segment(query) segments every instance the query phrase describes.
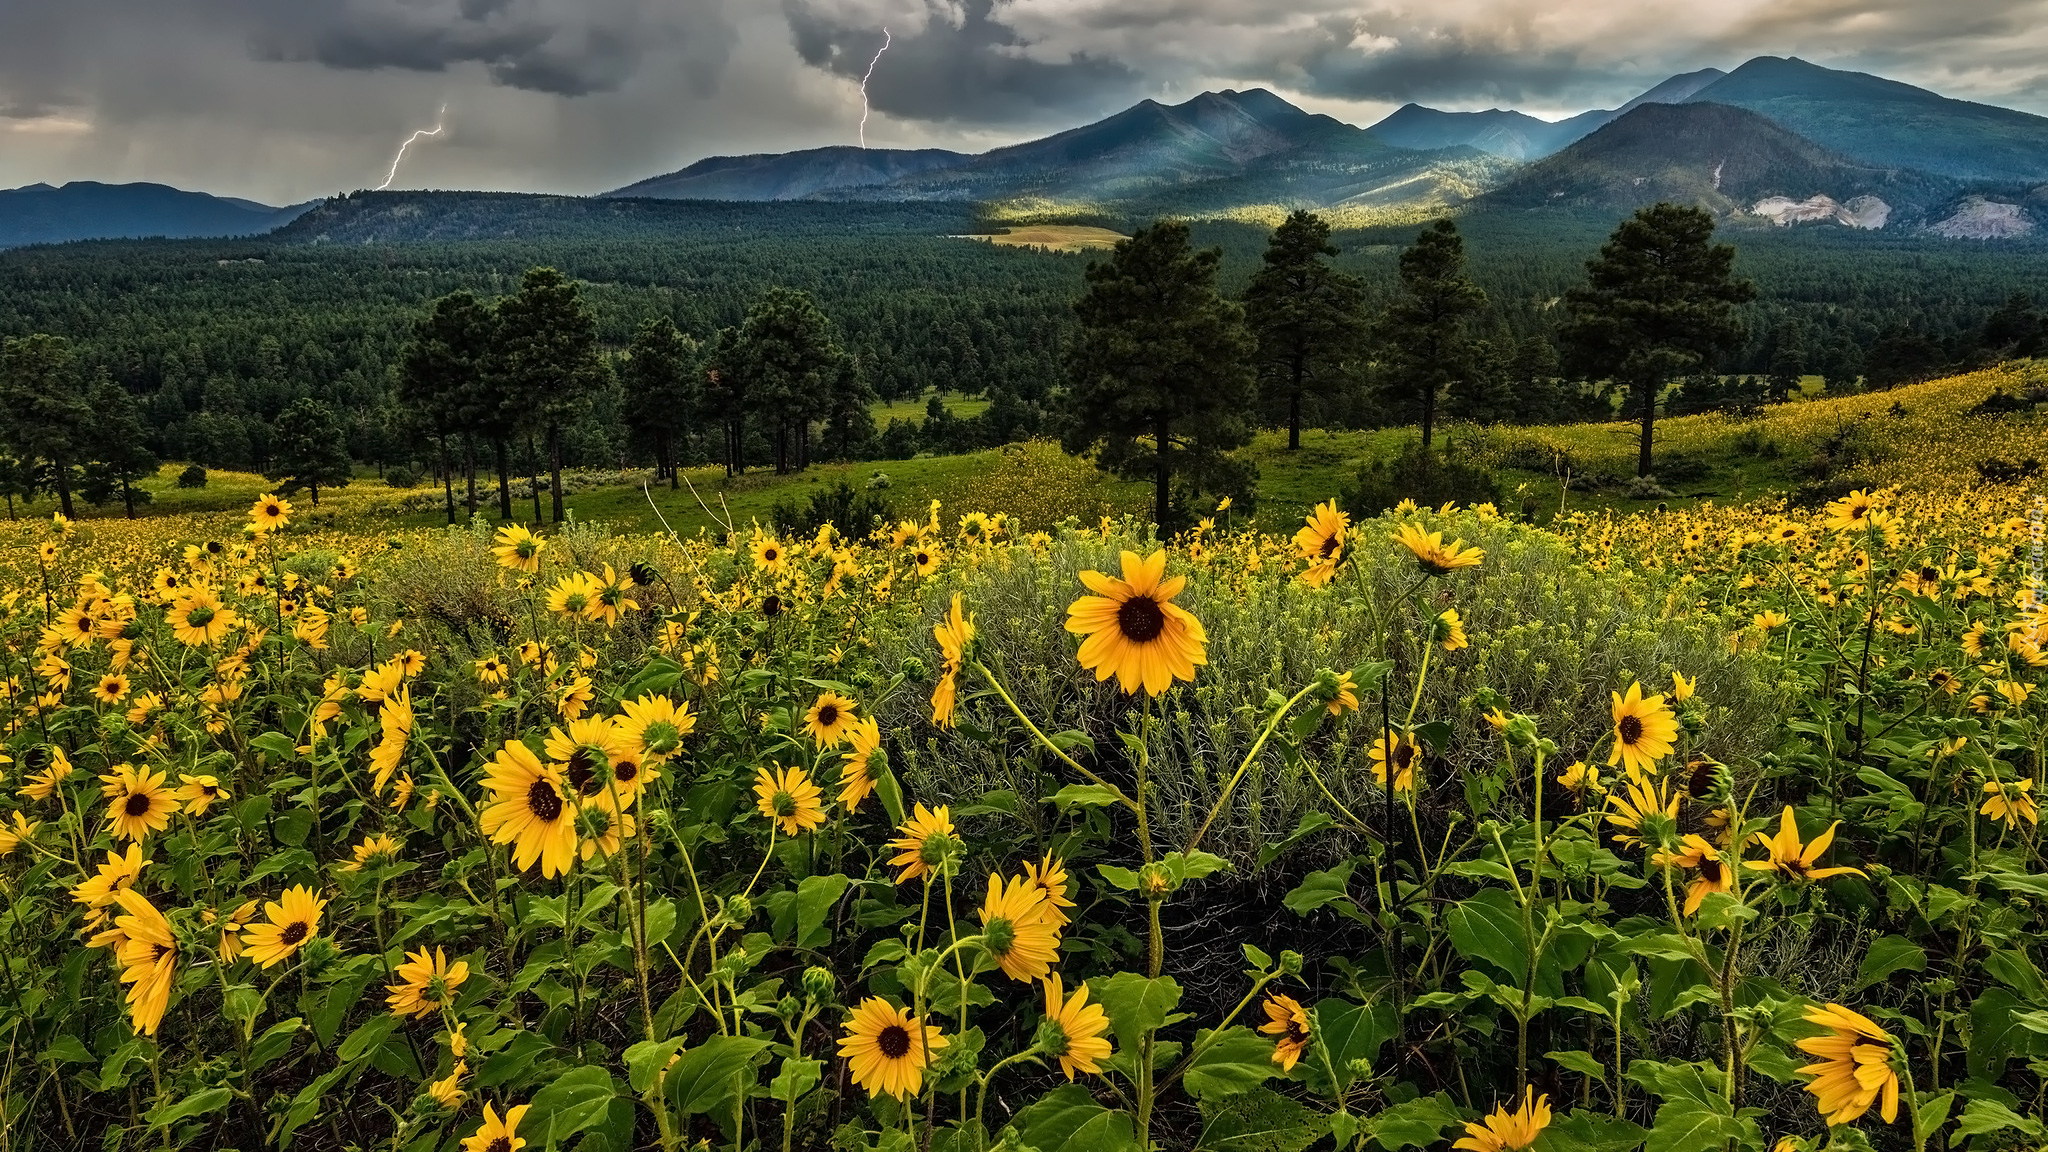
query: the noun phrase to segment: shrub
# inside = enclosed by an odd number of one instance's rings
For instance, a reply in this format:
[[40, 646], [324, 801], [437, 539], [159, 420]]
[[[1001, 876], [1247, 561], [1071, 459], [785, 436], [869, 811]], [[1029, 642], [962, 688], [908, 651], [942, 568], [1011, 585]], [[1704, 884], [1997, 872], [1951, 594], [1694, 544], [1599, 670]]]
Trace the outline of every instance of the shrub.
[[826, 489], [812, 494], [801, 509], [793, 497], [778, 501], [772, 509], [771, 518], [777, 532], [788, 538], [811, 536], [822, 525], [830, 523], [848, 537], [863, 537], [875, 528], [892, 521], [892, 507], [881, 495], [858, 491], [842, 479]]
[[176, 487], [184, 489], [197, 489], [204, 488], [208, 481], [208, 474], [206, 468], [197, 464], [189, 464], [181, 471], [176, 480]]
[[1410, 498], [1419, 506], [1434, 507], [1449, 502], [1472, 505], [1499, 502], [1502, 488], [1492, 473], [1474, 461], [1456, 458], [1449, 443], [1441, 456], [1410, 440], [1392, 457], [1377, 459], [1357, 470], [1355, 486], [1344, 490], [1339, 502], [1353, 517], [1374, 517]]
[[384, 481], [390, 488], [407, 489], [417, 487], [421, 481], [421, 476], [418, 470], [411, 466], [402, 464], [389, 467], [385, 470]]

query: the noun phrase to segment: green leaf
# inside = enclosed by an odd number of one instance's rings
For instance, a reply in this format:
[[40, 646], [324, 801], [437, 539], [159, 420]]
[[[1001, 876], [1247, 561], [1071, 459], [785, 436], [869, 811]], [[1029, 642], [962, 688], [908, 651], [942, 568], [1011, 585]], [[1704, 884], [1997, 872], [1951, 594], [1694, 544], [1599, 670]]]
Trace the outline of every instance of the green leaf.
[[1874, 941], [1859, 968], [1855, 988], [1862, 989], [1885, 979], [1894, 972], [1902, 970], [1924, 971], [1927, 963], [1926, 951], [1918, 945], [1896, 935], [1886, 935]]
[[1079, 1084], [1065, 1084], [1018, 1111], [1006, 1132], [1021, 1146], [1041, 1152], [1137, 1152], [1138, 1146], [1132, 1117], [1123, 1111], [1113, 1111], [1096, 1102], [1087, 1088]]
[[1639, 1125], [1623, 1119], [1584, 1110], [1579, 1110], [1568, 1115], [1556, 1117], [1532, 1146], [1535, 1152], [1631, 1152], [1643, 1146], [1647, 1131]]
[[1295, 844], [1315, 832], [1336, 825], [1335, 819], [1320, 810], [1311, 810], [1302, 816], [1294, 830], [1282, 840], [1265, 844], [1258, 850], [1256, 864], [1262, 869]]
[[1606, 1084], [1608, 1071], [1601, 1062], [1587, 1052], [1575, 1050], [1545, 1052], [1547, 1058], [1565, 1068]]
[[1331, 997], [1318, 1002], [1314, 1008], [1315, 1038], [1322, 1045], [1339, 1077], [1338, 1091], [1348, 1087], [1356, 1078], [1350, 1067], [1352, 1061], [1376, 1062], [1383, 1044], [1398, 1033], [1399, 1025], [1391, 1002], [1384, 1002], [1362, 1005]]
[[355, 1062], [379, 1048], [392, 1036], [402, 1022], [402, 1018], [388, 1014], [380, 1014], [372, 1017], [352, 1032], [342, 1044], [336, 1054], [342, 1064]]
[[38, 1063], [92, 1063], [94, 1058], [81, 1040], [75, 1036], [66, 1033], [53, 1038], [38, 1058]]
[[304, 1021], [297, 1016], [274, 1024], [264, 1031], [251, 1045], [247, 1071], [254, 1072], [269, 1064], [289, 1051], [293, 1041], [305, 1027]]
[[1156, 1030], [1173, 1021], [1184, 1018], [1173, 1013], [1181, 995], [1181, 988], [1172, 977], [1147, 978], [1133, 973], [1125, 972], [1089, 981], [1091, 999], [1104, 1007], [1119, 1048], [1136, 1051], [1144, 1033]]
[[1404, 1147], [1428, 1148], [1438, 1143], [1445, 1128], [1463, 1124], [1463, 1118], [1452, 1105], [1448, 1096], [1440, 1092], [1432, 1096], [1422, 1097], [1391, 1106], [1366, 1122], [1366, 1127], [1377, 1144], [1387, 1152], [1395, 1152]]
[[2017, 949], [2000, 949], [1990, 953], [1983, 962], [1985, 970], [1992, 978], [2012, 989], [2026, 1000], [2036, 1005], [2048, 1006], [2048, 982], [2026, 953]]
[[656, 1083], [660, 1073], [667, 1066], [669, 1059], [687, 1043], [687, 1037], [680, 1036], [658, 1041], [642, 1041], [629, 1046], [623, 1054], [628, 1070], [631, 1089], [636, 1094], [643, 1093]]
[[1273, 1060], [1275, 1046], [1273, 1041], [1244, 1026], [1232, 1026], [1210, 1041], [1212, 1030], [1204, 1029], [1197, 1033], [1196, 1048], [1203, 1048], [1184, 1074], [1184, 1085], [1189, 1094], [1197, 1099], [1234, 1095], [1249, 1091], [1280, 1071]]
[[1916, 1134], [1916, 1146], [1924, 1146], [1927, 1140], [1944, 1125], [1956, 1098], [1954, 1091], [1946, 1091], [1937, 1095], [1921, 1094], [1917, 1108], [1912, 1112]]
[[768, 1086], [770, 1098], [780, 1101], [790, 1101], [801, 1097], [820, 1081], [824, 1065], [821, 1060], [793, 1056], [783, 1059], [776, 1076]]
[[1969, 1010], [1971, 1028], [1967, 1065], [1971, 1076], [1993, 1081], [2002, 1075], [2009, 1059], [2015, 1055], [2030, 1056], [2048, 1055], [2048, 1037], [2034, 1032], [2018, 1019], [2027, 1006], [2010, 991], [2001, 987], [1992, 987], [1980, 994]]
[[831, 934], [824, 929], [826, 917], [851, 882], [845, 875], [834, 874], [826, 876], [809, 876], [800, 881], [796, 894], [796, 946], [800, 948], [818, 948], [830, 942]]
[[2039, 1120], [2016, 1113], [2000, 1102], [1986, 1098], [1976, 1098], [1968, 1102], [1952, 1133], [1959, 1138], [2005, 1131], [2015, 1131], [2032, 1140], [2048, 1139], [2048, 1126]]
[[1762, 1144], [1762, 1139], [1754, 1120], [1736, 1117], [1725, 1101], [1717, 1096], [1710, 1102], [1682, 1096], [1669, 1099], [1658, 1109], [1645, 1146], [1661, 1152], [1715, 1152], [1733, 1142], [1739, 1145]]
[[1134, 891], [1139, 888], [1140, 880], [1138, 873], [1132, 870], [1112, 865], [1097, 865], [1097, 872], [1114, 887], [1127, 891]]
[[901, 825], [906, 819], [906, 810], [902, 790], [891, 769], [885, 765], [875, 777], [875, 793], [882, 803], [892, 825]]
[[1161, 863], [1177, 883], [1198, 879], [1231, 867], [1224, 858], [1206, 852], [1196, 851], [1191, 853], [1171, 852], [1160, 858]]
[[757, 1037], [721, 1035], [710, 1037], [696, 1047], [685, 1050], [676, 1064], [669, 1069], [665, 1084], [667, 1098], [681, 1115], [718, 1114], [727, 1107], [739, 1088], [753, 1085], [756, 1077], [747, 1067], [769, 1047], [769, 1041]]
[[613, 1099], [618, 1095], [616, 1082], [609, 1071], [600, 1067], [583, 1066], [566, 1072], [531, 1097], [530, 1112], [521, 1123], [521, 1134], [536, 1133], [539, 1139], [528, 1136], [529, 1143], [543, 1149], [555, 1146], [603, 1121]]
[[227, 1107], [233, 1097], [232, 1090], [222, 1087], [201, 1090], [186, 1097], [175, 1104], [151, 1110], [148, 1116], [151, 1128], [163, 1128], [182, 1121], [209, 1114]]
[[1251, 1090], [1226, 1097], [1214, 1096], [1202, 1099], [1200, 1109], [1204, 1124], [1195, 1146], [1197, 1152], [1301, 1152], [1320, 1138], [1330, 1126], [1325, 1118], [1301, 1103], [1263, 1087], [1254, 1086]]
[[281, 762], [293, 760], [297, 754], [295, 743], [289, 735], [279, 731], [268, 731], [252, 737], [248, 742], [251, 747], [264, 752]]
[[1453, 947], [1468, 960], [1489, 962], [1519, 981], [1526, 980], [1530, 955], [1528, 941], [1522, 925], [1520, 908], [1510, 893], [1497, 887], [1482, 890], [1451, 908], [1444, 919]]
[[1348, 899], [1348, 882], [1355, 869], [1355, 863], [1348, 860], [1330, 869], [1308, 873], [1302, 882], [1283, 898], [1284, 905], [1299, 916], [1336, 901]]
[[1098, 807], [1112, 805], [1120, 801], [1117, 793], [1105, 786], [1093, 784], [1072, 784], [1060, 789], [1045, 800], [1066, 812], [1078, 807]]

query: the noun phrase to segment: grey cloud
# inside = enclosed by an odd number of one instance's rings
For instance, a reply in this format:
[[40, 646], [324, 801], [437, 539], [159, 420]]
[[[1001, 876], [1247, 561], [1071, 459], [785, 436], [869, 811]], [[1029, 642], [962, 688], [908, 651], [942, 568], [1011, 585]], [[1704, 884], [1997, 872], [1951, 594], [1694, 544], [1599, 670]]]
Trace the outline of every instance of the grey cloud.
[[[1107, 103], [1142, 96], [1146, 78], [1124, 62], [1079, 51], [1051, 60], [1029, 54], [1030, 45], [1013, 29], [993, 17], [994, 0], [964, 0], [912, 30], [892, 27], [889, 47], [876, 66], [867, 87], [870, 104], [877, 111], [915, 120], [999, 125], [1038, 123], [1062, 115], [1091, 114]], [[856, 81], [866, 73], [884, 39], [880, 27], [826, 0], [784, 0], [794, 49], [806, 64]]]

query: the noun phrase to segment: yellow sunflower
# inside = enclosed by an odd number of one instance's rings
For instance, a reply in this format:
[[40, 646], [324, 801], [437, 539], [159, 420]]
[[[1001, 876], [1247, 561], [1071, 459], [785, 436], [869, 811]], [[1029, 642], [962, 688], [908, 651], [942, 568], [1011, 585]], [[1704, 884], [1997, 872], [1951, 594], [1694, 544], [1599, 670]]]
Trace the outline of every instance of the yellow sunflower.
[[568, 871], [576, 851], [574, 811], [558, 769], [544, 764], [522, 741], [507, 741], [486, 769], [484, 784], [494, 797], [480, 811], [480, 830], [495, 843], [512, 843], [515, 868], [523, 870], [538, 862], [544, 877], [552, 878]]
[[1654, 843], [1675, 827], [1681, 798], [1671, 790], [1668, 782], [1658, 782], [1634, 773], [1628, 773], [1625, 794], [1611, 791], [1607, 794], [1609, 809], [1605, 816], [1606, 822], [1623, 831], [1615, 833], [1619, 842], [1633, 848], [1642, 847], [1646, 835]]
[[1807, 1086], [1830, 1128], [1854, 1121], [1881, 1099], [1880, 1112], [1886, 1124], [1897, 1120], [1900, 1083], [1893, 1063], [1894, 1039], [1867, 1017], [1832, 1002], [1824, 1007], [1807, 1008], [1803, 1019], [1827, 1030], [1824, 1035], [1797, 1040], [1796, 1047], [1821, 1060], [1797, 1070], [1814, 1077]]
[[989, 877], [986, 897], [979, 913], [982, 924], [983, 947], [1007, 976], [1022, 983], [1043, 978], [1058, 959], [1059, 927], [1045, 916], [1045, 892], [1026, 877], [1015, 877], [1007, 881], [993, 872]]
[[205, 814], [212, 804], [220, 800], [232, 798], [231, 792], [215, 777], [210, 775], [189, 775], [181, 777], [180, 785], [175, 794], [178, 801], [182, 803], [187, 814], [196, 818]]
[[964, 665], [968, 649], [975, 636], [975, 620], [972, 614], [963, 614], [963, 595], [955, 591], [952, 597], [947, 618], [933, 628], [934, 637], [939, 645], [944, 663], [942, 674], [931, 698], [933, 712], [932, 721], [937, 726], [951, 728], [954, 724], [954, 716], [957, 705], [957, 678]]
[[1788, 879], [1799, 880], [1817, 880], [1845, 874], [1865, 875], [1860, 869], [1847, 866], [1819, 868], [1813, 866], [1830, 846], [1839, 825], [1839, 820], [1809, 843], [1802, 845], [1792, 805], [1786, 805], [1783, 809], [1779, 831], [1774, 835], [1760, 832], [1753, 835], [1751, 841], [1765, 848], [1769, 855], [1764, 861], [1744, 861], [1744, 868], [1775, 872]]
[[394, 1015], [416, 1018], [433, 1014], [452, 1001], [456, 990], [468, 978], [468, 964], [460, 959], [450, 965], [442, 948], [436, 947], [431, 955], [424, 949], [407, 953], [407, 960], [393, 968], [393, 974], [400, 982], [387, 985], [387, 1004]]
[[1106, 1014], [1100, 1004], [1089, 1004], [1086, 984], [1078, 986], [1071, 997], [1065, 997], [1061, 975], [1053, 972], [1044, 980], [1046, 1033], [1045, 1051], [1056, 1059], [1067, 1079], [1073, 1080], [1076, 1071], [1101, 1075], [1100, 1062], [1112, 1054], [1112, 1044], [1102, 1036], [1109, 1029]]
[[1661, 759], [1671, 754], [1678, 727], [1675, 715], [1665, 704], [1663, 695], [1643, 697], [1640, 683], [1632, 683], [1627, 694], [1611, 692], [1615, 742], [1607, 761], [1609, 767], [1621, 762], [1632, 772], [1648, 772]]
[[896, 883], [932, 875], [956, 845], [956, 834], [946, 805], [933, 810], [918, 802], [914, 807], [912, 818], [898, 827], [899, 836], [887, 844], [898, 853], [889, 862], [889, 866], [901, 868]]
[[531, 574], [538, 572], [541, 554], [546, 542], [521, 525], [509, 525], [500, 528], [495, 535], [493, 551], [501, 567]]
[[120, 982], [132, 985], [126, 997], [133, 1029], [144, 1036], [156, 1035], [175, 983], [176, 941], [168, 921], [144, 896], [125, 887], [113, 895], [123, 914], [116, 917], [115, 928], [124, 937], [116, 957], [121, 967]]
[[662, 763], [681, 749], [683, 739], [694, 731], [697, 719], [687, 702], [679, 705], [667, 695], [649, 694], [623, 704], [623, 714], [614, 721], [618, 734], [645, 763]]
[[94, 687], [94, 697], [99, 703], [107, 705], [118, 705], [129, 693], [132, 684], [126, 676], [116, 673], [109, 673], [101, 678]]
[[794, 836], [819, 827], [824, 821], [824, 809], [821, 801], [822, 793], [800, 766], [777, 769], [770, 767], [758, 769], [754, 787], [760, 812], [786, 836]]
[[560, 615], [579, 616], [583, 615], [596, 598], [600, 590], [595, 578], [587, 573], [579, 571], [559, 578], [547, 593], [546, 603], [549, 611]]
[[1306, 517], [1304, 526], [1295, 533], [1293, 541], [1298, 552], [1309, 566], [1299, 577], [1303, 582], [1315, 587], [1321, 587], [1329, 582], [1342, 558], [1344, 544], [1349, 528], [1349, 517], [1333, 501], [1320, 504]]
[[1510, 1110], [1504, 1105], [1498, 1107], [1481, 1122], [1467, 1122], [1464, 1127], [1467, 1134], [1453, 1144], [1452, 1148], [1472, 1152], [1521, 1152], [1532, 1147], [1551, 1119], [1551, 1111], [1547, 1102], [1547, 1095], [1537, 1096], [1532, 1089], [1525, 1087], [1522, 1101], [1516, 1109]]
[[762, 571], [768, 573], [780, 573], [788, 564], [788, 553], [777, 539], [770, 535], [755, 535], [751, 545], [751, 552], [756, 565]]
[[1699, 834], [1687, 834], [1682, 840], [1679, 850], [1673, 853], [1658, 853], [1652, 860], [1653, 865], [1661, 867], [1677, 867], [1693, 872], [1687, 883], [1683, 911], [1686, 916], [1696, 913], [1706, 895], [1713, 892], [1732, 892], [1735, 885], [1735, 873], [1717, 849]]
[[414, 721], [414, 715], [409, 688], [401, 688], [398, 693], [385, 701], [378, 711], [380, 738], [370, 754], [370, 764], [373, 770], [372, 793], [381, 796], [386, 785], [404, 758]]
[[1047, 853], [1038, 864], [1026, 860], [1023, 865], [1026, 879], [1044, 894], [1044, 916], [1056, 928], [1063, 926], [1070, 920], [1063, 909], [1074, 907], [1076, 903], [1067, 897], [1069, 879], [1062, 860]]
[[1461, 538], [1445, 546], [1441, 532], [1425, 533], [1419, 525], [1405, 523], [1391, 539], [1403, 545], [1412, 553], [1421, 569], [1430, 576], [1443, 576], [1460, 569], [1477, 566], [1484, 560], [1484, 551], [1477, 548], [1465, 548]]
[[606, 792], [608, 787], [607, 777], [615, 766], [630, 757], [630, 746], [611, 719], [602, 717], [586, 717], [570, 721], [566, 731], [560, 727], [552, 727], [544, 745], [547, 757], [561, 772], [563, 781], [572, 796], [580, 803]]
[[856, 702], [833, 691], [825, 691], [819, 695], [806, 713], [805, 728], [822, 749], [836, 747], [843, 743], [855, 720]]
[[879, 997], [867, 997], [849, 1018], [838, 1051], [848, 1059], [855, 1084], [869, 1091], [872, 1099], [885, 1093], [900, 1100], [918, 1095], [933, 1054], [949, 1045], [937, 1027], [924, 1024], [906, 1009], [894, 1007]]
[[462, 1152], [514, 1152], [526, 1146], [526, 1140], [516, 1134], [516, 1128], [531, 1105], [520, 1105], [509, 1107], [501, 1118], [487, 1102], [483, 1109], [483, 1122], [476, 1132], [462, 1141]]
[[2031, 794], [2034, 780], [2023, 778], [2012, 782], [1986, 781], [1982, 790], [1986, 797], [1979, 809], [1980, 813], [2011, 826], [2016, 826], [2022, 820], [2034, 825], [2039, 825], [2039, 811], [2037, 802]]
[[279, 901], [265, 902], [263, 910], [267, 923], [252, 924], [242, 935], [243, 952], [251, 959], [266, 969], [295, 955], [304, 944], [318, 934], [320, 917], [326, 903], [309, 887], [297, 885], [286, 890]]
[[874, 768], [880, 750], [881, 736], [878, 722], [870, 717], [858, 719], [847, 733], [847, 751], [843, 754], [838, 801], [842, 807], [851, 813], [875, 788]]
[[212, 589], [202, 586], [189, 588], [172, 606], [168, 614], [175, 638], [190, 647], [211, 646], [219, 643], [236, 624], [236, 613], [224, 606]]
[[1273, 994], [1262, 1003], [1267, 1022], [1258, 1026], [1258, 1031], [1276, 1038], [1276, 1046], [1271, 1058], [1272, 1062], [1279, 1065], [1283, 1072], [1291, 1072], [1311, 1042], [1310, 1022], [1304, 1008], [1293, 998], [1283, 994]]
[[1370, 746], [1371, 770], [1375, 781], [1383, 788], [1387, 787], [1388, 763], [1391, 759], [1394, 766], [1394, 790], [1398, 793], [1412, 793], [1415, 788], [1415, 772], [1420, 760], [1420, 749], [1411, 736], [1404, 734], [1383, 732]]
[[267, 533], [282, 528], [289, 522], [292, 506], [289, 502], [274, 494], [260, 495], [252, 506], [249, 514], [251, 522], [258, 533]]
[[127, 763], [116, 764], [104, 792], [108, 797], [108, 821], [116, 840], [139, 841], [168, 826], [171, 816], [179, 810], [179, 800], [166, 785], [167, 773], [138, 769]]
[[1079, 597], [1069, 608], [1065, 627], [1068, 632], [1085, 636], [1077, 656], [1082, 667], [1094, 671], [1099, 682], [1115, 675], [1123, 692], [1134, 693], [1141, 687], [1153, 697], [1165, 692], [1177, 678], [1193, 681], [1195, 665], [1206, 664], [1206, 633], [1198, 618], [1171, 602], [1185, 587], [1186, 577], [1163, 578], [1167, 555], [1162, 549], [1146, 559], [1126, 550], [1121, 555], [1123, 579], [1117, 579], [1092, 570], [1080, 572], [1079, 579], [1097, 595]]

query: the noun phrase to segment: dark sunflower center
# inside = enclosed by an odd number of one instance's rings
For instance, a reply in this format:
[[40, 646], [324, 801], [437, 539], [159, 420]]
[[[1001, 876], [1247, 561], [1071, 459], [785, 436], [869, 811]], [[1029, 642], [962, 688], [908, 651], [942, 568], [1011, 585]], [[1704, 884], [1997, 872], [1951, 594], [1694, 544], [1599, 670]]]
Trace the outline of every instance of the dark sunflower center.
[[763, 550], [763, 562], [772, 563], [779, 558], [779, 551], [773, 548]]
[[572, 754], [567, 763], [567, 778], [571, 785], [579, 794], [587, 796], [596, 794], [600, 787], [595, 769], [594, 757], [588, 748], [579, 747]]
[[639, 770], [639, 765], [631, 760], [625, 760], [614, 766], [613, 773], [615, 779], [622, 784], [631, 784], [637, 777]]
[[919, 567], [923, 567], [929, 564], [930, 558], [928, 553], [920, 551], [915, 555], [916, 562]]
[[1309, 1035], [1307, 1031], [1298, 1021], [1289, 1021], [1286, 1038], [1289, 1043], [1304, 1045], [1309, 1041]]
[[134, 793], [129, 796], [124, 805], [124, 810], [129, 817], [140, 817], [149, 812], [152, 806], [152, 798], [146, 793]]
[[1622, 744], [1632, 747], [1640, 741], [1644, 733], [1642, 721], [1634, 715], [1628, 715], [1621, 718], [1617, 724], [1617, 731]]
[[282, 514], [278, 504], [272, 503], [266, 505], [265, 510], [266, 515], [274, 517]]
[[822, 727], [831, 727], [837, 724], [839, 717], [839, 710], [837, 706], [832, 704], [825, 704], [820, 707], [818, 713], [818, 724]]
[[1155, 639], [1164, 631], [1165, 615], [1158, 602], [1146, 596], [1132, 596], [1120, 605], [1117, 612], [1117, 621], [1122, 635], [1133, 642], [1144, 643]]
[[529, 788], [528, 800], [529, 808], [533, 815], [543, 822], [553, 822], [561, 816], [563, 808], [562, 800], [551, 783], [541, 779], [536, 779]]
[[1702, 878], [1710, 883], [1717, 884], [1722, 880], [1723, 870], [1721, 863], [1715, 859], [1708, 858], [1702, 860], [1699, 868]]
[[1936, 581], [1939, 577], [1938, 571], [1929, 567], [1924, 567], [1919, 571], [1920, 579], [1931, 582]]
[[891, 1024], [883, 1029], [876, 1037], [877, 1045], [885, 1057], [892, 1059], [900, 1059], [909, 1053], [911, 1046], [911, 1038], [907, 1029], [897, 1024]]
[[301, 922], [293, 922], [285, 927], [279, 937], [281, 942], [288, 946], [298, 944], [307, 938], [310, 933], [307, 923]]
[[1324, 537], [1319, 548], [1319, 556], [1326, 559], [1336, 552], [1339, 546], [1339, 542], [1335, 535], [1329, 535]]
[[1393, 752], [1393, 762], [1398, 769], [1405, 770], [1409, 768], [1414, 758], [1416, 749], [1413, 745], [1403, 741], [1396, 745]]
[[509, 1137], [499, 1136], [491, 1141], [486, 1147], [485, 1152], [512, 1152], [512, 1143]]
[[764, 616], [771, 617], [778, 616], [782, 608], [782, 602], [778, 596], [769, 596], [762, 601], [761, 611]]
[[171, 947], [161, 944], [153, 944], [153, 960], [159, 960], [166, 955], [174, 951]]
[[1703, 762], [1694, 767], [1688, 781], [1688, 793], [1695, 799], [1704, 799], [1713, 793], [1715, 786], [1715, 775], [1711, 764]]

